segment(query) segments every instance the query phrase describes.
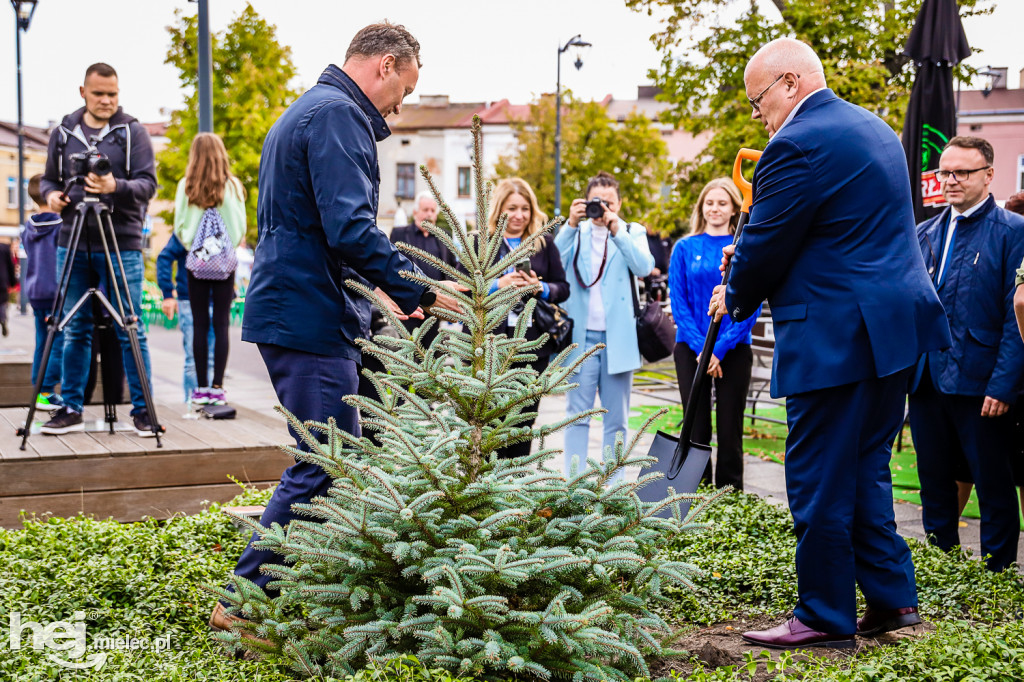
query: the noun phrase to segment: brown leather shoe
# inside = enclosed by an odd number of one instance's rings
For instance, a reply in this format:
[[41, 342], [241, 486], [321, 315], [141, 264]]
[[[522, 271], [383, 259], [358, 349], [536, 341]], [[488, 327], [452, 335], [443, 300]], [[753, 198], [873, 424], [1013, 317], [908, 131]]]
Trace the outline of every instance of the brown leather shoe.
[[793, 617], [780, 625], [768, 630], [746, 632], [742, 634], [743, 639], [749, 643], [768, 648], [777, 649], [796, 649], [814, 647], [837, 648], [854, 648], [856, 643], [853, 635], [844, 636], [815, 631], [804, 624], [797, 618]]
[[[227, 613], [227, 608], [218, 600], [212, 612], [208, 622], [210, 628], [215, 631], [232, 631], [234, 626], [248, 622], [247, 620]], [[243, 638], [253, 642], [261, 646], [269, 648], [274, 645], [268, 640], [258, 638], [244, 631], [240, 634]], [[246, 651], [246, 656], [254, 652]]]
[[865, 611], [864, 616], [857, 621], [857, 635], [869, 637], [922, 623], [917, 607], [907, 607], [895, 609], [874, 609], [869, 606]]

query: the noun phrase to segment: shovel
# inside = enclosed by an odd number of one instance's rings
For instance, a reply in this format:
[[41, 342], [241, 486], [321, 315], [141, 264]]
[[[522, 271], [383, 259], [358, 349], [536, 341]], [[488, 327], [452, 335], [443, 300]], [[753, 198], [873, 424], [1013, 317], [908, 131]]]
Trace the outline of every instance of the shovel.
[[[650, 470], [641, 472], [642, 475], [660, 471], [664, 476], [647, 484], [636, 493], [643, 502], [658, 502], [668, 497], [668, 489], [671, 484], [676, 493], [695, 493], [712, 454], [710, 445], [691, 442], [696, 409], [686, 409], [679, 437], [658, 430], [647, 455], [657, 460]], [[747, 160], [757, 162], [763, 152], [742, 147], [737, 155], [733, 170], [733, 180], [744, 196], [733, 241], [736, 245], [749, 216], [749, 211], [752, 200], [752, 185], [742, 176], [742, 161]], [[721, 319], [710, 324], [687, 403], [695, 407], [705, 382], [709, 380], [707, 371], [721, 323]], [[731, 260], [723, 273], [722, 284], [727, 282], [732, 266]], [[684, 501], [680, 505], [684, 518], [689, 509], [691, 503]], [[671, 510], [666, 509], [659, 515], [668, 516]]]

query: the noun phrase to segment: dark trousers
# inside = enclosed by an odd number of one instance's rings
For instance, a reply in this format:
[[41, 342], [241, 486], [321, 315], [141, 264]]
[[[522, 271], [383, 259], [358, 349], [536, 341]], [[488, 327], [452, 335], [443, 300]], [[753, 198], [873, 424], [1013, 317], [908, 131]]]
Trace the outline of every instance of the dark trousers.
[[[357, 409], [342, 402], [344, 396], [356, 393], [358, 384], [357, 363], [349, 359], [318, 355], [268, 344], [258, 345], [281, 405], [302, 421], [314, 420], [325, 423], [330, 416], [337, 421], [338, 428], [350, 433], [359, 434]], [[279, 483], [259, 522], [266, 528], [275, 522], [283, 526], [299, 516], [291, 510], [293, 505], [307, 503], [317, 497], [325, 496], [332, 483], [330, 476], [318, 465], [298, 461], [283, 473]], [[277, 594], [265, 586], [274, 579], [258, 571], [264, 563], [281, 564], [284, 558], [270, 550], [256, 550], [251, 543], [257, 539], [255, 533], [238, 561], [234, 574], [248, 579], [261, 587], [272, 597]], [[309, 450], [296, 432], [288, 427], [300, 450]], [[317, 434], [322, 443], [326, 441], [326, 436]]]
[[[500, 459], [505, 459], [530, 455], [532, 440], [522, 442], [517, 443], [498, 449], [497, 454]], [[551, 358], [545, 355], [530, 363], [523, 363], [523, 366], [528, 365], [539, 373], [543, 372], [547, 367]], [[539, 405], [539, 400], [526, 406], [522, 412], [536, 412]], [[533, 426], [536, 420], [536, 416], [526, 421], [516, 424], [517, 427]]]
[[[225, 280], [210, 280], [198, 279], [189, 272], [188, 277], [189, 297], [193, 318], [193, 355], [195, 362], [198, 387], [222, 387], [224, 374], [228, 358], [230, 341], [229, 332], [231, 305], [234, 298], [234, 271]], [[208, 336], [211, 326], [210, 306], [212, 300], [212, 327], [214, 331], [214, 362], [212, 383], [208, 383], [209, 376], [208, 357]]]
[[879, 610], [917, 606], [914, 570], [908, 546], [896, 529], [889, 464], [892, 445], [902, 423], [908, 369], [889, 376], [790, 396], [787, 400], [788, 434], [785, 463], [787, 489], [797, 540], [796, 560], [799, 602], [793, 614], [812, 629], [839, 635], [852, 635], [856, 629], [856, 584], [860, 586], [868, 605]]
[[[723, 377], [713, 379], [716, 393], [717, 441], [717, 460], [714, 483], [719, 488], [730, 485], [739, 490], [743, 490], [743, 451], [742, 442], [744, 410], [751, 377], [752, 351], [749, 344], [739, 344], [727, 353], [721, 364]], [[690, 409], [688, 401], [698, 364], [696, 353], [684, 343], [676, 343], [674, 357], [683, 410]], [[704, 389], [699, 397], [692, 436], [693, 443], [708, 444], [712, 440], [710, 403], [712, 379], [708, 377], [704, 383]], [[702, 483], [710, 484], [712, 479], [712, 466], [710, 460], [703, 476]]]
[[924, 527], [932, 543], [944, 550], [960, 545], [958, 530], [959, 514], [956, 471], [966, 462], [977, 491], [981, 517], [981, 549], [983, 554], [991, 555], [986, 564], [991, 569], [1000, 572], [1016, 560], [1019, 534], [1018, 504], [1010, 462], [1012, 417], [1010, 413], [996, 418], [980, 416], [984, 397], [947, 395], [936, 391], [926, 369], [919, 388], [909, 399], [909, 416], [918, 462]]

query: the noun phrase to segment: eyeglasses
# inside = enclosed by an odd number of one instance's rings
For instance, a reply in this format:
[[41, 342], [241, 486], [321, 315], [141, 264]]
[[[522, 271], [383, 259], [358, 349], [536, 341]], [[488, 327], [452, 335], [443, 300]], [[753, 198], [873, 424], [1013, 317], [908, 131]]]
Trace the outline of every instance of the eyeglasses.
[[775, 80], [753, 99], [748, 98], [749, 103], [754, 111], [760, 112], [760, 103], [763, 98], [770, 89], [783, 78], [785, 74], [783, 73], [778, 76]]
[[935, 178], [941, 182], [945, 182], [951, 177], [956, 183], [966, 182], [972, 173], [986, 170], [992, 167], [987, 165], [983, 167], [975, 169], [965, 169], [949, 171], [945, 170], [935, 170]]

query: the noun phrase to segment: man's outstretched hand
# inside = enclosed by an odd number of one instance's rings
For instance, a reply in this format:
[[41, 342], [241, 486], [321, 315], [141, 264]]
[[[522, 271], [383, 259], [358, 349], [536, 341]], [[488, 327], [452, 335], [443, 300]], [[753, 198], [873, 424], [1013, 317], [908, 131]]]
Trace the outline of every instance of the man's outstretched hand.
[[[439, 290], [435, 290], [436, 296], [436, 300], [430, 308], [440, 308], [456, 312], [462, 312], [462, 305], [458, 299]], [[443, 281], [441, 284], [458, 291], [468, 291], [467, 287], [454, 281]]]

